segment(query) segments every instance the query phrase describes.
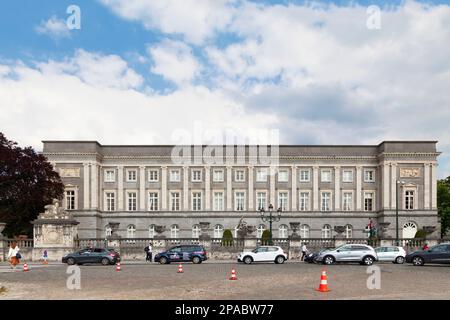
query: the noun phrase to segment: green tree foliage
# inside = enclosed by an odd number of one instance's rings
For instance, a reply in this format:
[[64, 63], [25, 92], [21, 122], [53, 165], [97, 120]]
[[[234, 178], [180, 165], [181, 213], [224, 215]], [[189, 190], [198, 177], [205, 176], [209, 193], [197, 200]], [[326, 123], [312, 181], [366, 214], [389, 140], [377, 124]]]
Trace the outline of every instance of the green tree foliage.
[[229, 229], [225, 229], [223, 233], [222, 240], [222, 246], [232, 246], [233, 244], [233, 238], [232, 231]]
[[426, 234], [425, 230], [421, 229], [417, 231], [414, 238], [419, 239], [423, 239], [425, 238], [427, 234]]
[[10, 141], [0, 131], [0, 222], [5, 222], [6, 226], [3, 232], [6, 236], [11, 237], [22, 234], [32, 235], [32, 225], [30, 222], [37, 218], [37, 215], [44, 210], [44, 206], [51, 203], [53, 199], [62, 199], [64, 191], [64, 186], [58, 174], [54, 171], [52, 166], [42, 154], [38, 154], [30, 147], [22, 148], [18, 146], [16, 142]]
[[269, 230], [264, 230], [261, 238], [261, 245], [270, 245], [271, 234]]
[[437, 187], [437, 201], [438, 213], [441, 220], [441, 234], [442, 236], [446, 235], [449, 231], [450, 227], [450, 176], [445, 179], [438, 180]]

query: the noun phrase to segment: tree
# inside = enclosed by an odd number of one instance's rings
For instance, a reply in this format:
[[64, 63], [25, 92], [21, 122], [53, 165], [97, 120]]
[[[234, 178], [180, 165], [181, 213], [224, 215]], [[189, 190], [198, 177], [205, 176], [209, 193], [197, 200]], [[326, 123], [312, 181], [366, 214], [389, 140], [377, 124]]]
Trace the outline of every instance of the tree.
[[223, 233], [222, 240], [222, 246], [233, 246], [233, 238], [232, 231], [229, 229], [225, 229]]
[[5, 222], [6, 226], [3, 232], [6, 236], [11, 237], [22, 234], [32, 235], [32, 225], [30, 222], [37, 218], [38, 214], [44, 210], [44, 206], [51, 203], [53, 199], [62, 199], [64, 191], [64, 186], [58, 173], [54, 171], [52, 165], [48, 162], [46, 157], [41, 154], [36, 153], [31, 147], [21, 148], [16, 142], [10, 141], [0, 131], [0, 222]]
[[270, 230], [264, 230], [261, 237], [261, 244], [264, 245], [271, 245], [270, 241], [271, 237], [271, 235]]
[[442, 237], [446, 235], [450, 228], [450, 176], [445, 179], [438, 180], [437, 185], [437, 200], [438, 214], [441, 220], [441, 235]]

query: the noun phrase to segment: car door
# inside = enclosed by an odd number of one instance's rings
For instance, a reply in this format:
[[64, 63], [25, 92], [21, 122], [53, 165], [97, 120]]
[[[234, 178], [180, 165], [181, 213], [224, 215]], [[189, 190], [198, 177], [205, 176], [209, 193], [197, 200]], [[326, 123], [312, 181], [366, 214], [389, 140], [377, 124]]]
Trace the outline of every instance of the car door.
[[387, 251], [387, 247], [380, 247], [376, 249], [376, 251], [378, 258], [379, 261], [386, 261], [387, 259], [387, 255], [388, 255]]
[[168, 252], [167, 251], [170, 261], [174, 262], [178, 262], [182, 260], [182, 251], [180, 246], [179, 246], [171, 248]]
[[191, 261], [192, 257], [192, 253], [195, 251], [195, 247], [191, 246], [181, 247], [181, 252], [180, 257], [182, 261], [186, 262]]
[[278, 254], [278, 248], [274, 247], [268, 247], [268, 249], [265, 257], [266, 261], [275, 261], [275, 259]]
[[267, 247], [259, 247], [259, 248], [255, 250], [254, 259], [255, 262], [264, 261], [266, 261], [267, 257]]
[[443, 254], [443, 259], [442, 263], [450, 264], [450, 245], [446, 245], [446, 249], [444, 253]]
[[336, 250], [334, 255], [337, 262], [342, 262], [349, 261], [351, 256], [351, 249], [350, 245], [345, 245], [343, 246], [342, 246], [337, 249]]
[[101, 261], [105, 254], [105, 250], [104, 249], [96, 248], [91, 255], [91, 261], [94, 263], [102, 262]]
[[77, 257], [76, 256], [76, 261], [80, 263], [90, 263], [92, 258], [92, 249], [84, 249], [79, 251]]
[[426, 262], [433, 263], [442, 263], [445, 259], [445, 254], [447, 250], [447, 245], [436, 245], [428, 250], [426, 255], [424, 257]]

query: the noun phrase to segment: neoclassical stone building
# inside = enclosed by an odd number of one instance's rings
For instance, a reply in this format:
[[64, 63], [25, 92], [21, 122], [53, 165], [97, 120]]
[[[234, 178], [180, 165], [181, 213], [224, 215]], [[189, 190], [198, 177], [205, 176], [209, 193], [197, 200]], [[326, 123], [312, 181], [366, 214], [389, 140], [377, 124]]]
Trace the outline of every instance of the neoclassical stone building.
[[[345, 226], [344, 236], [355, 238], [367, 237], [365, 230], [371, 218], [374, 226], [385, 226], [385, 236], [395, 237], [396, 186], [398, 189], [400, 238], [413, 237], [416, 231], [425, 227], [433, 232], [432, 236], [438, 236], [439, 226], [436, 205], [437, 160], [436, 141], [386, 141], [376, 145], [285, 145], [268, 150], [269, 163], [261, 160], [263, 152], [254, 146], [175, 147], [164, 145], [135, 146], [127, 145], [102, 145], [95, 141], [44, 141], [43, 153], [59, 172], [66, 187], [64, 205], [80, 223], [78, 229], [80, 238], [104, 238], [110, 231], [109, 222], [119, 223], [118, 234], [123, 237], [147, 238], [155, 236], [155, 226], [166, 226], [165, 237], [182, 238], [199, 237], [201, 222], [208, 222], [210, 237], [221, 237], [224, 229], [235, 229], [242, 216], [248, 224], [256, 227], [258, 237], [269, 224], [262, 221], [259, 209], [264, 208], [267, 213], [269, 204], [282, 210], [280, 221], [273, 224], [274, 237], [286, 237], [292, 234], [292, 227], [297, 223], [299, 234], [304, 238], [328, 238], [336, 235], [335, 226]], [[276, 173], [272, 174], [269, 165], [278, 162]], [[184, 163], [174, 159], [174, 154], [183, 154]]]

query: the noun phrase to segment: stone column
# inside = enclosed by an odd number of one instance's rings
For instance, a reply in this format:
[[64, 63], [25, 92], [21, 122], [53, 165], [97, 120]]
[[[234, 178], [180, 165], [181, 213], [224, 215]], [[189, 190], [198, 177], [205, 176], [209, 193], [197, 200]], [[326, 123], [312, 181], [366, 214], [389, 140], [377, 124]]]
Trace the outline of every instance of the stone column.
[[297, 167], [295, 166], [291, 166], [291, 190], [291, 211], [296, 211], [298, 210], [297, 199]]
[[434, 162], [431, 166], [431, 209], [435, 210], [437, 207], [437, 164], [435, 163]]
[[318, 166], [314, 166], [313, 169], [313, 209], [314, 211], [318, 211], [319, 209], [319, 204], [320, 198], [319, 191], [319, 187], [318, 183], [319, 179], [318, 174], [319, 176], [319, 168]]
[[167, 166], [162, 166], [161, 169], [161, 210], [165, 211], [166, 209], [167, 211], [167, 205], [168, 201], [167, 196]]
[[426, 210], [430, 209], [430, 163], [425, 163], [423, 168], [424, 172], [424, 209]]
[[388, 163], [384, 163], [383, 166], [382, 174], [383, 186], [383, 209], [387, 210], [390, 206], [389, 195], [389, 184], [390, 174], [389, 165]]
[[118, 189], [118, 194], [117, 198], [118, 202], [118, 211], [123, 211], [124, 209], [124, 193], [123, 182], [124, 178], [123, 173], [124, 169], [121, 165], [117, 167], [118, 175], [117, 174], [118, 179], [117, 183]]
[[340, 166], [335, 166], [334, 169], [335, 169], [334, 173], [335, 177], [334, 176], [335, 182], [334, 190], [335, 198], [335, 210], [338, 211], [340, 210], [341, 195], [340, 188]]
[[145, 166], [140, 166], [139, 169], [139, 210], [144, 211], [145, 211], [145, 193], [146, 177]]
[[271, 167], [269, 169], [269, 177], [270, 183], [269, 187], [270, 193], [269, 204], [273, 204], [275, 211], [278, 207], [276, 196], [276, 184], [275, 186], [276, 181], [275, 178], [276, 174], [276, 169]]
[[396, 193], [397, 175], [397, 163], [392, 163], [391, 166], [391, 205], [391, 209], [395, 210], [396, 202]]
[[211, 195], [210, 178], [210, 168], [209, 166], [205, 166], [204, 171], [205, 169], [205, 210], [210, 210], [211, 208], [211, 203], [210, 199]]
[[362, 168], [361, 166], [357, 166], [356, 169], [356, 210], [361, 210], [362, 208], [362, 200], [361, 202], [362, 194]]
[[89, 179], [90, 164], [88, 163], [83, 163], [83, 208], [84, 210], [88, 210], [90, 206], [90, 195], [89, 191], [90, 177]]
[[233, 210], [232, 201], [232, 168], [231, 166], [227, 166], [226, 175], [227, 175], [226, 190], [226, 209], [227, 211], [231, 211]]
[[94, 164], [91, 164], [91, 171], [92, 169], [91, 176], [91, 193], [92, 199], [91, 208], [93, 209], [97, 209], [99, 208], [98, 203], [98, 192], [99, 194], [98, 187], [99, 185], [98, 180], [99, 173], [98, 171], [99, 167], [96, 163], [92, 163]]
[[248, 166], [248, 211], [253, 211], [254, 209], [254, 194], [253, 175], [253, 166]]
[[184, 166], [183, 169], [183, 210], [185, 211], [189, 210], [189, 168], [188, 166]]

